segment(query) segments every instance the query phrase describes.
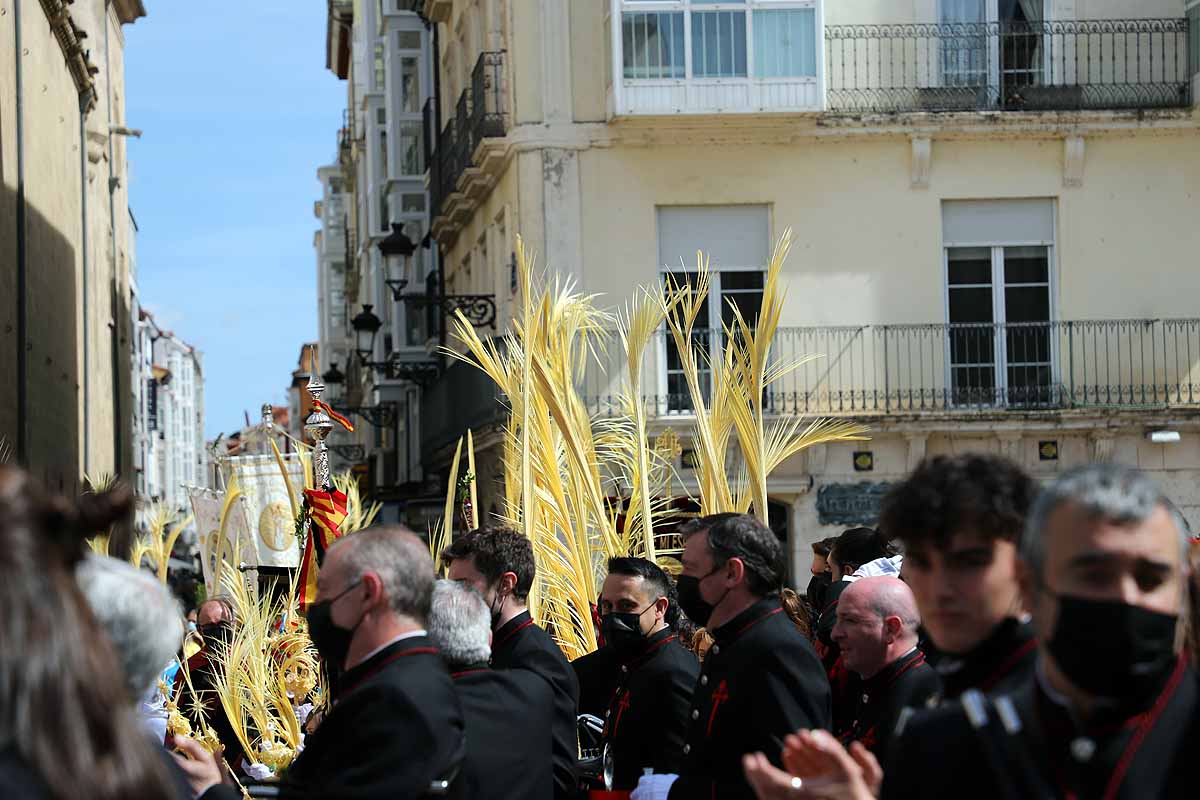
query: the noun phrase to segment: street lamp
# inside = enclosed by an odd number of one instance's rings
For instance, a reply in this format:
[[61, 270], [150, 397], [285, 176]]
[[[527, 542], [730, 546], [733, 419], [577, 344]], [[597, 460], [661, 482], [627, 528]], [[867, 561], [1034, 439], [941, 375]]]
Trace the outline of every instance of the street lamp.
[[373, 305], [363, 304], [361, 312], [352, 319], [351, 324], [356, 336], [356, 351], [363, 366], [370, 365], [374, 349], [374, 342], [377, 334], [383, 322], [372, 312]]
[[391, 291], [395, 302], [401, 302], [403, 289], [409, 284], [407, 266], [408, 260], [415, 252], [417, 247], [403, 230], [403, 224], [391, 223], [392, 232], [377, 245], [385, 260], [385, 283]]
[[329, 370], [322, 374], [322, 378], [325, 384], [329, 386], [339, 386], [345, 383], [345, 375], [338, 367], [336, 362], [332, 362]]

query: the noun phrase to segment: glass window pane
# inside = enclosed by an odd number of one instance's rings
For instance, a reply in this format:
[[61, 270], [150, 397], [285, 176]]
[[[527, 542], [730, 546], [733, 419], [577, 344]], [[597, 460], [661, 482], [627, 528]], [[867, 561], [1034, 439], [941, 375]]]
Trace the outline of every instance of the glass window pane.
[[1007, 323], [1032, 322], [1046, 322], [1049, 318], [1049, 288], [1044, 287], [1011, 287], [1005, 289], [1005, 314]]
[[949, 320], [951, 324], [964, 323], [993, 323], [993, 312], [992, 293], [991, 288], [984, 288], [951, 288], [949, 295]]
[[681, 79], [685, 77], [683, 12], [633, 12], [622, 14], [623, 74], [625, 79]]
[[411, 176], [418, 176], [424, 174], [423, 153], [421, 139], [422, 123], [418, 121], [402, 122], [398, 126], [398, 140], [401, 174]]
[[745, 13], [740, 11], [707, 11], [691, 13], [693, 76], [704, 78], [722, 78], [743, 77], [747, 76], [746, 27]]
[[419, 60], [415, 57], [405, 57], [400, 59], [399, 110], [403, 113], [418, 113], [420, 109], [420, 101]]
[[1043, 247], [1009, 247], [1004, 249], [1005, 280], [1006, 284], [1023, 283], [1048, 283], [1049, 275], [1048, 248]]
[[754, 10], [755, 76], [763, 78], [809, 76], [816, 77], [816, 30], [814, 9], [790, 9], [786, 10]]
[[399, 49], [419, 50], [421, 46], [421, 40], [420, 33], [416, 31], [401, 31], [398, 35], [398, 45]]
[[721, 271], [721, 287], [723, 292], [750, 289], [762, 290], [764, 286], [764, 273], [760, 271]]
[[948, 281], [951, 286], [967, 284], [981, 284], [990, 285], [992, 281], [991, 248], [951, 248], [948, 252]]
[[424, 193], [404, 193], [401, 197], [401, 213], [422, 213], [425, 209], [425, 197]]

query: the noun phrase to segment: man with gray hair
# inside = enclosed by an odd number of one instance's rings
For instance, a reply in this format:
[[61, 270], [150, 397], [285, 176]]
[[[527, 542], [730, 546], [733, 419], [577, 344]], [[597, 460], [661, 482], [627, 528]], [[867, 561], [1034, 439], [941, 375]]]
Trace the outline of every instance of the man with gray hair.
[[922, 707], [939, 692], [940, 680], [917, 645], [920, 619], [913, 593], [904, 582], [894, 577], [864, 577], [850, 584], [840, 595], [832, 638], [838, 644], [845, 667], [860, 680], [850, 695], [854, 706], [845, 713], [845, 728], [835, 732], [844, 743], [858, 741], [882, 760], [897, 722], [905, 708]]
[[[180, 648], [184, 633], [181, 608], [167, 588], [148, 574], [121, 560], [90, 553], [76, 568], [76, 580], [96, 619], [107, 635], [121, 664], [130, 704], [143, 700], [155, 688], [155, 684]], [[165, 734], [166, 720], [163, 716], [147, 719], [148, 726], [161, 744]]]
[[554, 795], [552, 721], [554, 696], [548, 683], [532, 671], [520, 668], [493, 670], [488, 665], [491, 654], [491, 614], [481, 595], [467, 584], [441, 579], [434, 587], [432, 609], [429, 619], [429, 635], [446, 661], [463, 708], [467, 738], [467, 752], [463, 770], [465, 796], [477, 800], [550, 800]]
[[1036, 675], [1010, 694], [987, 698], [974, 691], [927, 717], [914, 719], [897, 741], [883, 784], [883, 797], [950, 796], [968, 792], [978, 800], [1012, 797], [1194, 798], [1200, 766], [1192, 754], [1200, 727], [1200, 696], [1196, 676], [1179, 650], [1188, 579], [1187, 536], [1178, 515], [1159, 489], [1145, 474], [1128, 467], [1097, 463], [1065, 474], [1044, 489], [1031, 511], [1021, 545], [1023, 591], [1032, 610], [1038, 645]]
[[[311, 639], [327, 665], [344, 670], [334, 689], [332, 707], [318, 729], [306, 737], [305, 746], [278, 785], [282, 798], [340, 797], [370, 800], [425, 797], [435, 781], [449, 780], [451, 796], [458, 796], [456, 779], [465, 751], [461, 707], [446, 668], [425, 631], [435, 576], [427, 545], [402, 526], [383, 526], [341, 537], [328, 549], [317, 579], [317, 596], [306, 612]], [[189, 759], [179, 761], [199, 795], [221, 780], [212, 760], [194, 741], [181, 743]], [[204, 800], [221, 800], [237, 796], [232, 787], [220, 786]]]

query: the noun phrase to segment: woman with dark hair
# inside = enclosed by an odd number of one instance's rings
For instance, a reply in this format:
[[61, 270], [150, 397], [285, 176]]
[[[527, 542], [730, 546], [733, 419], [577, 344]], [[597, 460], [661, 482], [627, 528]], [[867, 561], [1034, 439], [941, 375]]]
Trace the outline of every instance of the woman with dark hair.
[[73, 570], [86, 551], [85, 535], [107, 528], [132, 510], [133, 495], [125, 489], [84, 496], [76, 504], [60, 497], [49, 497], [21, 470], [0, 465], [0, 795], [6, 798], [108, 800], [135, 798], [170, 798], [175, 796], [164, 759], [139, 729], [123, 683], [122, 671], [106, 637], [98, 627], [76, 583]]

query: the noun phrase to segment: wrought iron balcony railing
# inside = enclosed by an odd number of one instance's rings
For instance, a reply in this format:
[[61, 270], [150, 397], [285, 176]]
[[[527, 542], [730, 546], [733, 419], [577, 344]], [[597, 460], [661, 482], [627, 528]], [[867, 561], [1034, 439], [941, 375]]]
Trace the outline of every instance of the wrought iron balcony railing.
[[[471, 86], [463, 90], [458, 99], [452, 115], [438, 136], [436, 149], [427, 162], [430, 166], [431, 205], [435, 219], [439, 215], [446, 197], [454, 192], [459, 179], [466, 170], [475, 165], [473, 160], [481, 143], [488, 138], [503, 137], [507, 131], [507, 116], [503, 96], [504, 52], [482, 52], [472, 72]], [[432, 106], [428, 106], [425, 114], [427, 130], [431, 127], [433, 116]]]
[[[763, 399], [770, 414], [863, 415], [1059, 410], [1074, 408], [1158, 408], [1200, 406], [1200, 318], [1181, 319], [1091, 320], [994, 324], [918, 324], [781, 328], [773, 342], [772, 357], [786, 363], [808, 355], [819, 355], [769, 388]], [[691, 413], [692, 407], [673, 338], [659, 331], [646, 349], [642, 400], [652, 417]], [[608, 415], [624, 414], [620, 393], [625, 374], [621, 349], [610, 345], [602, 363], [589, 365], [580, 388], [592, 414]], [[702, 330], [691, 340], [703, 363], [713, 363], [726, 343], [724, 332]]]
[[1066, 110], [1106, 110], [1187, 107], [1191, 106], [1191, 79], [1198, 54], [1191, 53], [1187, 18], [1033, 22], [870, 25], [834, 25], [825, 27], [829, 111], [850, 113], [937, 112], [988, 110], [1025, 111]]

